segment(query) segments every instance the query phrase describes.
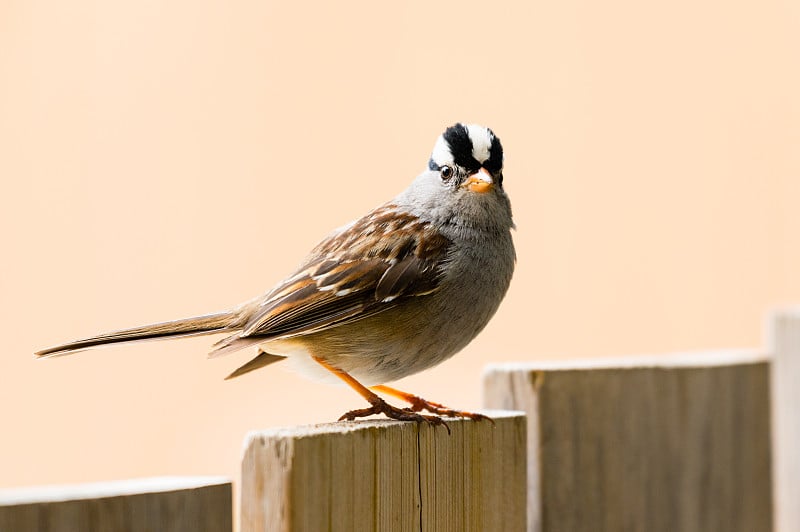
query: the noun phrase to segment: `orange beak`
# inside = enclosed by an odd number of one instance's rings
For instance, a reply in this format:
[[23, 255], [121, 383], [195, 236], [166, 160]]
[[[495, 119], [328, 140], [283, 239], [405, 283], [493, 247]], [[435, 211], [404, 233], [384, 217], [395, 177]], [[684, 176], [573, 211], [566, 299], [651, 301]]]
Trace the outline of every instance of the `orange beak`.
[[486, 169], [480, 167], [480, 170], [468, 178], [461, 186], [473, 192], [479, 193], [483, 194], [491, 190], [494, 185], [493, 179]]

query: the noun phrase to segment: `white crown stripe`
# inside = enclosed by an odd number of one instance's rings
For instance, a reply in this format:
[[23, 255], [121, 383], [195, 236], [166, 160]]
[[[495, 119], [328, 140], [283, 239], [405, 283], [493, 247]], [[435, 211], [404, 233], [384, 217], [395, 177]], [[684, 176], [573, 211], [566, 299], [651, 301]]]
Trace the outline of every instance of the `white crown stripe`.
[[475, 159], [480, 163], [483, 163], [489, 159], [492, 140], [491, 135], [488, 129], [482, 126], [474, 124], [468, 124], [466, 128], [473, 145], [472, 154]]

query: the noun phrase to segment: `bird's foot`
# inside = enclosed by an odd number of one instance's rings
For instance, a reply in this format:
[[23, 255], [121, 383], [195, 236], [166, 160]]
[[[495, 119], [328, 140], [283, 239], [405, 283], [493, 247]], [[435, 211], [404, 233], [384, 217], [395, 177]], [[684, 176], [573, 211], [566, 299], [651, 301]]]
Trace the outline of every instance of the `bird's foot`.
[[373, 390], [397, 397], [407, 402], [411, 405], [409, 410], [413, 412], [419, 412], [423, 410], [430, 412], [439, 416], [458, 417], [476, 420], [488, 420], [494, 425], [494, 421], [489, 417], [482, 414], [458, 410], [453, 409], [442, 404], [426, 400], [418, 396], [383, 385], [371, 387]]
[[441, 404], [429, 401], [417, 396], [412, 396], [406, 399], [411, 405], [410, 410], [414, 412], [419, 412], [423, 410], [442, 416], [467, 418], [474, 420], [487, 420], [494, 424], [494, 420], [489, 417], [482, 414], [453, 409]]
[[424, 422], [433, 425], [441, 425], [445, 427], [450, 434], [450, 429], [446, 422], [437, 415], [428, 415], [420, 414], [416, 411], [412, 409], [402, 409], [391, 405], [376, 395], [375, 399], [370, 401], [372, 406], [368, 408], [354, 410], [347, 412], [340, 417], [339, 421], [346, 420], [351, 421], [357, 418], [378, 414], [383, 414], [389, 418], [402, 421], [414, 421], [418, 423]]

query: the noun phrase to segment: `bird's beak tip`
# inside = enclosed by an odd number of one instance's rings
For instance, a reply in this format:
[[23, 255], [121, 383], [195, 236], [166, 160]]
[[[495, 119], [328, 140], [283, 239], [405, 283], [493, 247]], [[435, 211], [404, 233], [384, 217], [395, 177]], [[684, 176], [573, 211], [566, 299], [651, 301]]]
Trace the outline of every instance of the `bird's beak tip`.
[[480, 193], [485, 193], [491, 190], [494, 186], [494, 181], [492, 177], [486, 169], [482, 168], [476, 172], [467, 178], [467, 179], [462, 186], [473, 192]]

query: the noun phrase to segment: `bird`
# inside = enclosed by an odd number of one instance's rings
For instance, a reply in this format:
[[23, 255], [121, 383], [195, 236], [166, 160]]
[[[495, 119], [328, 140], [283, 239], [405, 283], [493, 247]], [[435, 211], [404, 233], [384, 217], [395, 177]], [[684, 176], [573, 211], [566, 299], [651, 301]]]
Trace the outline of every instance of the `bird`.
[[[516, 262], [511, 205], [503, 183], [503, 149], [499, 138], [486, 126], [457, 123], [449, 127], [437, 138], [425, 170], [398, 196], [329, 234], [309, 253], [294, 272], [266, 293], [226, 311], [110, 332], [37, 351], [35, 358], [60, 356], [108, 344], [228, 333], [213, 345], [209, 358], [224, 355], [249, 347], [258, 347], [256, 356], [227, 376], [229, 380], [285, 359], [311, 378], [337, 382], [333, 375], [354, 389], [371, 406], [346, 412], [339, 421], [382, 414], [391, 419], [446, 425], [441, 416], [484, 419], [485, 415], [453, 409], [386, 385], [390, 382], [426, 370], [450, 358], [472, 341], [488, 325], [509, 288]], [[379, 394], [402, 400], [408, 407], [393, 406]]]

